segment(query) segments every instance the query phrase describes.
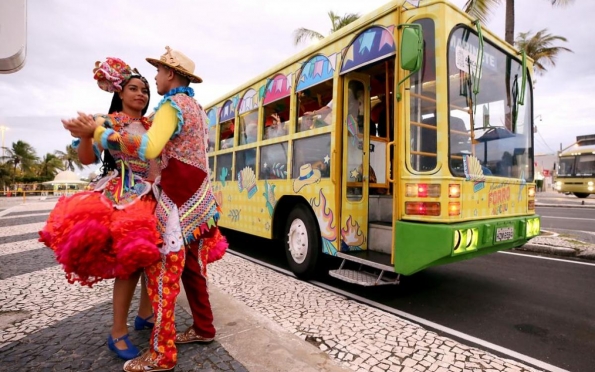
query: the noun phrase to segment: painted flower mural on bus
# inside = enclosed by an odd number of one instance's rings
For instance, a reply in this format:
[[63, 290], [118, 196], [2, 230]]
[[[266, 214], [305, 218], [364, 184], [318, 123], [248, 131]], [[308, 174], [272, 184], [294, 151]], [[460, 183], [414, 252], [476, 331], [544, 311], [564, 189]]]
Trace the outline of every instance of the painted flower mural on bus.
[[342, 239], [341, 246], [341, 251], [344, 252], [358, 250], [362, 250], [361, 246], [365, 243], [365, 236], [361, 230], [358, 222], [352, 219], [352, 216], [349, 216], [346, 222], [346, 226], [341, 228], [341, 235]]
[[323, 252], [332, 255], [336, 255], [337, 251], [335, 244], [337, 237], [337, 233], [334, 224], [334, 217], [333, 212], [327, 205], [327, 201], [322, 188], [319, 191], [319, 196], [310, 200], [311, 205], [319, 223], [322, 240]]

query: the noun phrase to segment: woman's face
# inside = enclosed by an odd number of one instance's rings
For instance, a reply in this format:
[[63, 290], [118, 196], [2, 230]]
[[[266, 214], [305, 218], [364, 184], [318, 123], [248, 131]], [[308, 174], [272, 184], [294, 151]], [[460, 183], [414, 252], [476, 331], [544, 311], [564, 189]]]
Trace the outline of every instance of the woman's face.
[[141, 79], [137, 78], [131, 78], [129, 82], [124, 86], [123, 90], [120, 94], [121, 99], [124, 107], [127, 107], [135, 111], [142, 111], [146, 106], [149, 100], [149, 88]]

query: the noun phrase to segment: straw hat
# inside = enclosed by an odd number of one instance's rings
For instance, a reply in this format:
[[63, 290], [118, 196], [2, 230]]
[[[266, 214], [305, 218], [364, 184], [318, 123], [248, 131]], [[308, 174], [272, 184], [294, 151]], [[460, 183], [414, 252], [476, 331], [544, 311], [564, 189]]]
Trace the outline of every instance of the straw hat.
[[160, 64], [172, 69], [177, 73], [189, 79], [193, 83], [201, 83], [202, 79], [194, 74], [195, 66], [194, 62], [182, 53], [178, 51], [173, 50], [168, 46], [166, 46], [166, 52], [158, 59], [150, 58], [146, 58], [147, 62], [151, 64], [156, 67]]
[[319, 169], [313, 169], [311, 164], [306, 164], [300, 167], [300, 173], [298, 178], [294, 179], [293, 186], [294, 192], [298, 192], [305, 186], [315, 183], [319, 182], [321, 178], [321, 173]]

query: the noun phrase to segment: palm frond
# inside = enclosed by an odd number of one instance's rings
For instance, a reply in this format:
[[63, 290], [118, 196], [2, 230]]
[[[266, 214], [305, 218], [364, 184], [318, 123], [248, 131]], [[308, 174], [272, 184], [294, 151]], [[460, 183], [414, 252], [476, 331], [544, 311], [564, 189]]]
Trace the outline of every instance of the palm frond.
[[324, 36], [316, 31], [305, 28], [299, 28], [294, 31], [294, 41], [295, 45], [298, 45], [302, 42], [312, 39], [316, 39], [320, 40], [324, 38]]
[[474, 18], [477, 18], [480, 22], [485, 24], [493, 14], [495, 10], [502, 2], [502, 0], [467, 0], [463, 8], [464, 11]]

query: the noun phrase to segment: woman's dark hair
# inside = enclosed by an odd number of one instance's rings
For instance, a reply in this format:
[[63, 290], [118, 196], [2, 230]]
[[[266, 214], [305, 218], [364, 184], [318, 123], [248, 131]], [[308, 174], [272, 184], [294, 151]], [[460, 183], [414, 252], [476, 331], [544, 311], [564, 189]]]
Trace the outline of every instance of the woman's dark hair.
[[[116, 169], [117, 167], [115, 160], [108, 149], [103, 150], [102, 171], [101, 177], [107, 176], [108, 172]], [[108, 114], [111, 114], [117, 112], [121, 112], [123, 109], [123, 103], [117, 91], [113, 95], [111, 103]], [[133, 78], [139, 79], [144, 82], [147, 87], [149, 99], [146, 105], [141, 112], [144, 117], [149, 107], [150, 97], [150, 93], [148, 81], [143, 77], [139, 75], [132, 75], [122, 86], [123, 89]]]

